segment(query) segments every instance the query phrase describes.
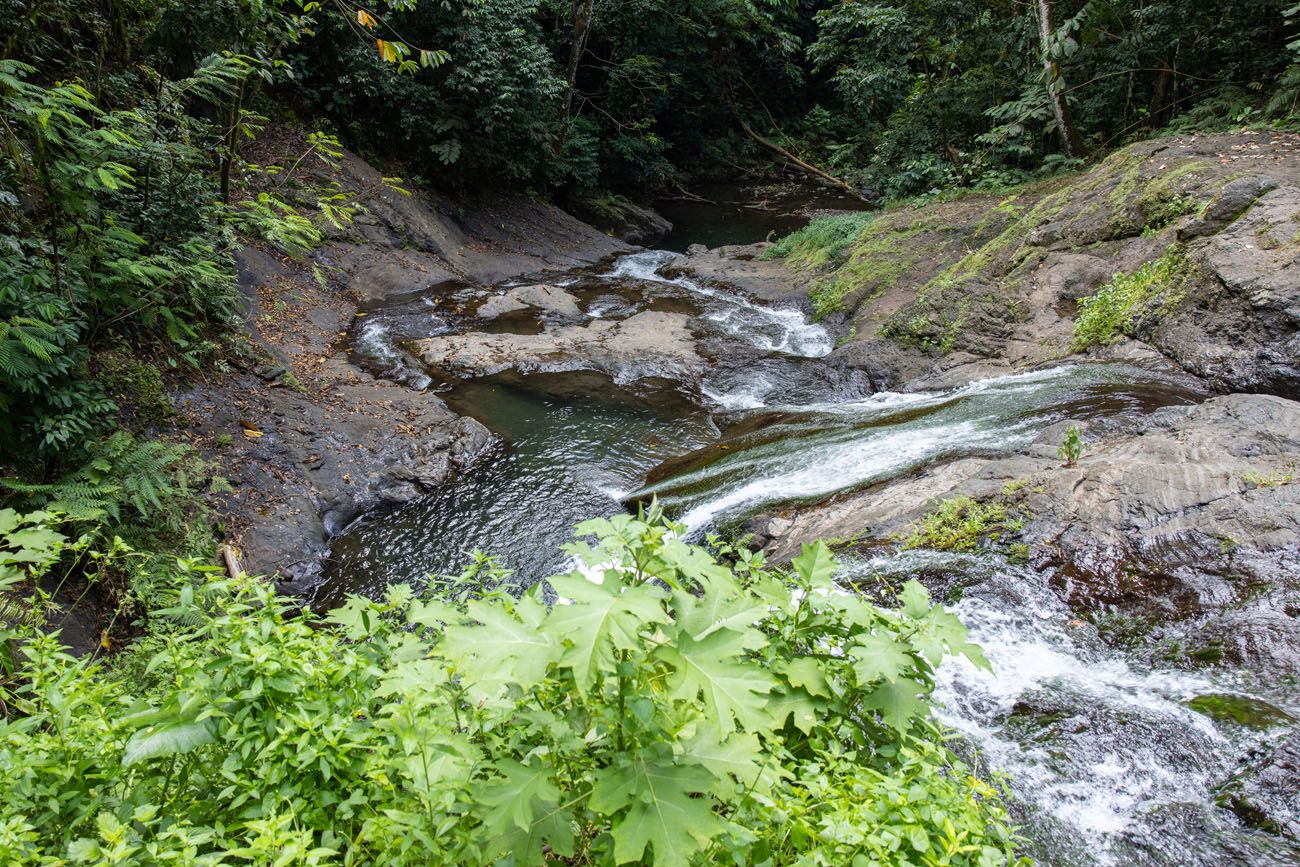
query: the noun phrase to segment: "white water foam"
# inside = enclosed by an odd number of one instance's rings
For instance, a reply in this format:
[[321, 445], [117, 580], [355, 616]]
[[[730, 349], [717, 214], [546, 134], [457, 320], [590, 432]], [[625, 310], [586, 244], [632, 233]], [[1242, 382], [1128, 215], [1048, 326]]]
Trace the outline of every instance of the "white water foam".
[[730, 336], [744, 340], [763, 350], [796, 356], [813, 358], [825, 356], [834, 348], [833, 340], [825, 329], [808, 321], [807, 317], [798, 309], [769, 307], [755, 303], [736, 293], [720, 290], [683, 277], [669, 278], [658, 273], [660, 268], [677, 258], [678, 254], [660, 250], [650, 250], [624, 256], [616, 261], [612, 271], [603, 276], [614, 278], [629, 278], [678, 286], [706, 300], [712, 307], [703, 314], [704, 318], [717, 325]]
[[701, 394], [723, 411], [732, 412], [766, 407], [765, 399], [774, 387], [770, 380], [761, 375], [757, 375], [729, 390], [715, 390], [706, 383], [701, 386]]
[[[968, 628], [971, 640], [981, 647], [994, 670], [981, 670], [963, 658], [948, 658], [939, 669], [935, 697], [940, 719], [977, 747], [985, 763], [1008, 774], [1013, 797], [1062, 825], [1099, 864], [1122, 864], [1125, 858], [1110, 851], [1119, 835], [1139, 829], [1161, 805], [1206, 802], [1234, 747], [1207, 718], [1184, 705], [1193, 696], [1225, 689], [1206, 676], [1181, 671], [1137, 669], [1116, 652], [1098, 646], [1086, 625], [1051, 591], [1046, 574], [1002, 564], [987, 581], [968, 588], [952, 609]], [[938, 562], [957, 572], [978, 572], [982, 564], [932, 552], [908, 552], [846, 563], [845, 575], [860, 579], [875, 574], [907, 574]], [[1052, 736], [1036, 732], [1035, 712], [1061, 717]], [[1028, 709], [1029, 714], [1019, 731], [1009, 720]]]
[[[880, 434], [866, 444], [853, 440], [820, 447], [813, 455], [788, 455], [777, 467], [769, 457], [756, 459], [753, 466], [754, 478], [688, 509], [679, 520], [693, 532], [711, 525], [718, 517], [767, 502], [818, 497], [852, 486], [891, 476], [924, 459], [956, 446], [970, 446], [984, 442], [1001, 445], [1028, 438], [1006, 430], [982, 431], [970, 421], [926, 430], [907, 430]], [[727, 470], [734, 471], [746, 462], [729, 464]]]
[[358, 330], [355, 342], [357, 349], [386, 368], [390, 374], [400, 374], [405, 381], [418, 390], [422, 390], [428, 387], [432, 381], [428, 375], [412, 368], [403, 355], [393, 344], [388, 329], [380, 319], [368, 319]]

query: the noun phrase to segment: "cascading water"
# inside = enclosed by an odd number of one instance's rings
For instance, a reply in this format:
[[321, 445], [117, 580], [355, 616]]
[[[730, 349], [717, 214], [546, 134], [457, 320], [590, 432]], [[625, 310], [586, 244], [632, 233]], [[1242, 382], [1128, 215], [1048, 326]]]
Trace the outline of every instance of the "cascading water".
[[940, 667], [936, 697], [942, 721], [962, 736], [984, 766], [1003, 771], [1036, 860], [1047, 865], [1195, 865], [1246, 864], [1271, 867], [1296, 864], [1300, 849], [1243, 828], [1232, 813], [1214, 805], [1214, 789], [1264, 734], [1239, 725], [1216, 722], [1188, 707], [1194, 697], [1229, 692], [1257, 701], [1236, 678], [1141, 666], [1103, 644], [1094, 625], [1079, 618], [1050, 587], [1051, 574], [1013, 565], [997, 557], [916, 551], [846, 561], [837, 579], [847, 585], [899, 580], [919, 574], [944, 574], [954, 581], [950, 603], [988, 659], [993, 671], [980, 670], [963, 658], [950, 658]]
[[702, 302], [701, 316], [731, 337], [749, 343], [763, 351], [801, 357], [818, 358], [827, 355], [834, 347], [834, 341], [823, 327], [809, 322], [801, 310], [790, 308], [775, 308], [755, 303], [740, 295], [704, 285], [685, 277], [669, 278], [659, 273], [661, 269], [678, 258], [678, 254], [660, 250], [650, 250], [621, 257], [605, 277], [615, 279], [635, 279], [683, 288]]
[[[1008, 453], [1031, 442], [1043, 428], [1065, 417], [1083, 418], [1098, 411], [1088, 398], [1105, 396], [1098, 406], [1112, 407], [1115, 401], [1162, 384], [1153, 374], [1131, 367], [1104, 365], [1069, 365], [989, 379], [949, 391], [905, 394], [879, 393], [863, 400], [766, 407], [778, 420], [728, 444], [727, 451], [714, 453], [715, 459], [637, 491], [633, 498], [656, 497], [690, 529], [698, 532], [722, 519], [739, 517], [773, 504], [812, 500], [907, 473], [929, 462], [970, 454]], [[735, 400], [734, 393], [719, 400]]]
[[[725, 415], [731, 435], [724, 440], [709, 414], [671, 389], [627, 392], [602, 377], [579, 374], [509, 375], [459, 384], [447, 397], [455, 409], [486, 421], [508, 444], [487, 463], [398, 512], [365, 519], [337, 540], [320, 604], [338, 603], [345, 592], [380, 593], [387, 584], [458, 572], [473, 547], [492, 553], [526, 585], [565, 566], [554, 553], [577, 521], [622, 510], [625, 501], [655, 496], [694, 533], [786, 503], [810, 501], [895, 478], [952, 457], [1014, 453], [1059, 419], [1122, 415], [1201, 398], [1151, 371], [1124, 365], [1080, 364], [1012, 374], [942, 391], [870, 394], [827, 386], [825, 357], [833, 348], [832, 336], [797, 310], [773, 308], [683, 277], [660, 275], [676, 254], [652, 250], [620, 258], [606, 274], [583, 274], [561, 281], [589, 319], [625, 319], [646, 308], [689, 311], [695, 329], [729, 347], [699, 385], [708, 410]], [[1300, 851], [1276, 837], [1249, 831], [1215, 801], [1214, 789], [1261, 735], [1199, 714], [1187, 702], [1198, 695], [1249, 691], [1227, 679], [1147, 666], [1108, 646], [1052, 589], [1051, 575], [994, 558], [907, 552], [847, 562], [839, 578], [845, 585], [920, 575], [950, 601], [994, 666], [991, 674], [959, 661], [947, 661], [938, 672], [941, 715], [984, 774], [1003, 771], [1031, 855], [1052, 867], [1083, 865], [1280, 865], [1300, 863]], [[354, 348], [379, 372], [419, 386], [422, 375], [399, 341], [455, 327], [421, 299], [405, 299], [399, 314], [376, 309], [355, 334]]]

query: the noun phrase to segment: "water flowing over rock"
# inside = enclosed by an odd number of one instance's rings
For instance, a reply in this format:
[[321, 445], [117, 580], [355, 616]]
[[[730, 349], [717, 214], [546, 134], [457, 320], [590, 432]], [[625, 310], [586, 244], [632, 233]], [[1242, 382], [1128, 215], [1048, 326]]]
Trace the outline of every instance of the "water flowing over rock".
[[[991, 658], [993, 674], [950, 661], [938, 672], [944, 719], [981, 772], [1003, 771], [1031, 853], [1046, 865], [1288, 865], [1300, 860], [1293, 778], [1300, 618], [1300, 403], [1295, 403], [1300, 169], [1290, 137], [1277, 136], [1252, 172], [1235, 174], [1209, 159], [1236, 139], [1212, 137], [1136, 145], [1086, 175], [1021, 200], [979, 195], [871, 216], [841, 266], [852, 276], [839, 307], [808, 302], [832, 274], [792, 271], [762, 244], [631, 253], [561, 217], [540, 245], [520, 242], [550, 217], [529, 209], [493, 225], [491, 209], [454, 225], [387, 204], [362, 226], [374, 249], [328, 249], [361, 307], [313, 290], [290, 313], [303, 334], [277, 325], [262, 379], [281, 384], [257, 413], [261, 436], [242, 445], [277, 462], [288, 508], [269, 507], [249, 545], [256, 563], [297, 533], [313, 540], [282, 573], [305, 578], [316, 606], [460, 571], [471, 549], [486, 548], [520, 588], [569, 565], [553, 553], [575, 522], [658, 499], [695, 539], [720, 530], [786, 561], [805, 540], [830, 539], [844, 552], [843, 586], [880, 593], [912, 576], [953, 605]], [[1074, 318], [1117, 273], [1132, 274], [1177, 243], [1187, 269], [1159, 308], [1145, 309], [1108, 344], [1076, 352]], [[918, 529], [955, 500], [989, 512], [948, 552]], [[250, 259], [244, 274], [258, 310], [270, 282], [295, 274], [291, 265]], [[399, 251], [394, 240], [407, 216], [421, 244]], [[1084, 442], [1074, 461], [1058, 453], [1071, 428]], [[286, 375], [306, 370], [304, 395]]]

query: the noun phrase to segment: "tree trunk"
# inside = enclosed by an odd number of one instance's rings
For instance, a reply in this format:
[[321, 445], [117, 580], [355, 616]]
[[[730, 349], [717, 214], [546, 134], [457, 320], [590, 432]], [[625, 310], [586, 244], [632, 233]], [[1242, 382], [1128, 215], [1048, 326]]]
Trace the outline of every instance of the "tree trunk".
[[866, 199], [851, 184], [799, 158], [787, 150], [757, 133], [740, 115], [733, 106], [733, 112], [744, 132], [760, 144], [786, 159], [805, 172], [812, 174], [838, 187], [844, 191], [856, 197]]
[[571, 0], [572, 30], [569, 59], [566, 72], [566, 88], [563, 103], [562, 124], [559, 133], [556, 149], [557, 154], [562, 148], [572, 116], [577, 74], [588, 37], [593, 8], [594, 0]]
[[1159, 126], [1161, 117], [1170, 104], [1170, 95], [1171, 87], [1174, 81], [1174, 73], [1172, 61], [1166, 60], [1164, 67], [1160, 71], [1156, 80], [1154, 92], [1149, 107], [1148, 116], [1153, 127]]
[[1040, 41], [1047, 91], [1064, 151], [1068, 157], [1082, 156], [1084, 149], [1083, 144], [1073, 120], [1065, 95], [1066, 87], [1058, 64], [1053, 57], [1051, 49], [1051, 38], [1054, 28], [1052, 20], [1050, 0], [1037, 0], [1037, 7]]

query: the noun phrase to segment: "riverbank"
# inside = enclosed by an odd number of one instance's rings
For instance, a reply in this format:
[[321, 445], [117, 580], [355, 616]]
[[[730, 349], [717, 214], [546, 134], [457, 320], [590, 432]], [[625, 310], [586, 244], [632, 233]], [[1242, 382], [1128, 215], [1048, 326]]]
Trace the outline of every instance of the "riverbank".
[[[352, 347], [366, 334], [366, 306], [417, 297], [435, 287], [487, 286], [521, 275], [588, 265], [632, 248], [546, 203], [516, 196], [457, 203], [419, 190], [407, 195], [383, 184], [380, 171], [348, 153], [337, 164], [307, 163], [300, 168], [311, 182], [361, 192], [362, 213], [306, 258], [292, 258], [255, 243], [243, 248], [238, 263], [246, 344], [232, 372], [204, 377], [174, 398], [198, 447], [217, 465], [234, 490], [216, 505], [227, 518], [225, 532], [251, 572], [276, 576], [290, 593], [310, 588], [317, 581], [331, 538], [360, 515], [377, 508], [389, 508], [430, 493], [485, 457], [494, 447], [494, 437], [482, 424], [451, 411], [437, 393], [382, 377], [358, 364]], [[436, 331], [438, 314], [421, 312], [426, 327]]]
[[[1292, 863], [1300, 833], [1300, 804], [1275, 784], [1294, 764], [1300, 654], [1300, 367], [1300, 173], [1295, 135], [1247, 133], [1144, 142], [1119, 152], [1089, 172], [1006, 195], [971, 195], [846, 219], [847, 230], [817, 233], [781, 261], [766, 244], [697, 253], [678, 270], [772, 298], [782, 285], [803, 290], [838, 339], [832, 359], [860, 369], [886, 403], [958, 401], [999, 381], [1085, 364], [1131, 364], [1203, 395], [1164, 407], [1100, 392], [1059, 404], [1056, 419], [1007, 453], [987, 449], [978, 429], [956, 436], [965, 441], [887, 474], [829, 472], [803, 497], [779, 471], [769, 475], [781, 504], [745, 521], [742, 528], [771, 559], [788, 559], [803, 541], [826, 537], [869, 565], [856, 578], [867, 588], [911, 568], [934, 590], [979, 600], [963, 609], [1006, 667], [997, 686], [959, 675], [948, 698], [963, 709], [953, 722], [1020, 783], [1019, 795], [1037, 806], [1027, 821], [1046, 839], [1083, 836], [1106, 853], [1051, 851], [1046, 863]], [[763, 425], [791, 425], [778, 414], [769, 422], [742, 422], [711, 451], [686, 464], [688, 482], [760, 453]], [[1161, 829], [1171, 811], [1178, 812], [1178, 841]], [[809, 467], [829, 458], [803, 441]], [[1099, 775], [1115, 779], [1111, 790], [1084, 781]], [[928, 549], [941, 557], [927, 563], [907, 556]], [[651, 476], [681, 472], [681, 460]], [[725, 484], [711, 502], [728, 502]], [[1005, 443], [1018, 427], [1008, 418]], [[1067, 449], [1072, 428], [1080, 449]]]

